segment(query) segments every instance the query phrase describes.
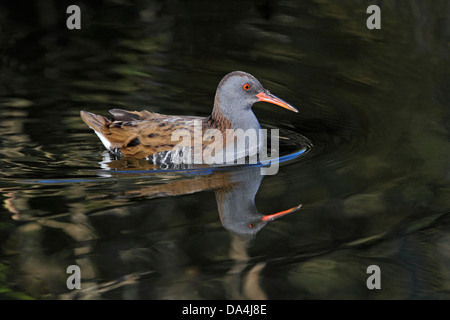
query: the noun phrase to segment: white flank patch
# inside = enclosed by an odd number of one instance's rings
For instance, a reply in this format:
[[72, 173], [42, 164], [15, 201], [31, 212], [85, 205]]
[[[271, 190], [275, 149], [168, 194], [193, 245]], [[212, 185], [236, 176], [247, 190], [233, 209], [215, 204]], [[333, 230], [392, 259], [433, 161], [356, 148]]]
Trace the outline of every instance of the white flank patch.
[[97, 135], [100, 139], [103, 144], [107, 150], [110, 150], [111, 147], [111, 143], [107, 140], [103, 134], [94, 130]]

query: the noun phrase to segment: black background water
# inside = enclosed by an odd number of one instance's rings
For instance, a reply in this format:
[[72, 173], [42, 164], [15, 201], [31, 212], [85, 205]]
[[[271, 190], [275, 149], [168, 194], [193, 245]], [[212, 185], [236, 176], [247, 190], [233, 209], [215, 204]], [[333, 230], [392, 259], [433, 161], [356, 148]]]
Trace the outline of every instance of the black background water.
[[[450, 285], [450, 183], [450, 79], [449, 74], [450, 6], [448, 1], [317, 1], [213, 2], [209, 1], [127, 2], [118, 1], [80, 2], [82, 30], [67, 30], [67, 1], [8, 2], [0, 4], [0, 185], [2, 205], [0, 219], [0, 298], [173, 299], [449, 299]], [[127, 161], [105, 162], [102, 144], [78, 116], [81, 109], [103, 114], [115, 107], [136, 110], [147, 109], [168, 114], [209, 115], [216, 87], [226, 73], [239, 69], [255, 75], [270, 91], [299, 108], [299, 115], [267, 104], [256, 104], [253, 109], [263, 126], [280, 128], [291, 145], [297, 133], [303, 135], [313, 143], [308, 153], [281, 164], [278, 174], [262, 178], [245, 169], [191, 174], [153, 171], [140, 162]], [[258, 189], [254, 203], [261, 214], [269, 214], [303, 204], [302, 210], [263, 226], [256, 235], [236, 236], [224, 223], [220, 198], [227, 194], [231, 184]], [[82, 290], [67, 290], [67, 266], [76, 264], [81, 268]], [[371, 3], [381, 6], [381, 30], [368, 30], [366, 9]], [[368, 265], [379, 265], [381, 272], [381, 290], [369, 290], [366, 285]], [[252, 211], [237, 201], [235, 212]]]

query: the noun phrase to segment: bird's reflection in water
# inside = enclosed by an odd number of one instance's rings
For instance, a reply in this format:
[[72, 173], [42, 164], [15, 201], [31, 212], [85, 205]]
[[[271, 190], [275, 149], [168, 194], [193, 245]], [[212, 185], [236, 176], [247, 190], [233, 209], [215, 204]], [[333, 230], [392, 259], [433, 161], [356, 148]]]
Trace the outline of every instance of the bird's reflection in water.
[[295, 207], [272, 214], [264, 215], [257, 210], [255, 203], [255, 197], [264, 176], [261, 175], [260, 168], [254, 167], [244, 167], [230, 172], [230, 184], [216, 189], [215, 192], [219, 214], [223, 227], [244, 240], [253, 238], [267, 223], [300, 209], [301, 204]]
[[[210, 174], [186, 173], [191, 179], [174, 180], [164, 185], [146, 187], [139, 190], [134, 190], [127, 192], [128, 196], [142, 196], [151, 198], [173, 196], [208, 190], [214, 190], [221, 223], [226, 230], [230, 231], [232, 235], [229, 257], [233, 261], [233, 265], [227, 273], [224, 281], [227, 297], [231, 299], [255, 299], [260, 300], [268, 298], [260, 285], [260, 272], [265, 268], [265, 263], [261, 262], [253, 263], [248, 253], [249, 244], [259, 231], [270, 222], [289, 214], [295, 212], [301, 208], [301, 204], [289, 209], [265, 215], [256, 210], [255, 197], [264, 177], [261, 173], [260, 167], [252, 166], [242, 166], [223, 170], [214, 171]], [[118, 169], [120, 165], [120, 161], [108, 163]], [[127, 165], [136, 166], [136, 164], [129, 164]]]
[[[211, 190], [215, 192], [218, 210], [221, 222], [224, 228], [243, 240], [251, 240], [265, 226], [270, 222], [300, 209], [302, 205], [300, 204], [292, 208], [271, 214], [264, 215], [257, 210], [255, 203], [255, 197], [264, 177], [261, 173], [261, 168], [257, 166], [249, 166], [245, 166], [222, 168], [215, 170], [190, 170], [179, 172], [187, 179], [175, 179], [164, 184], [149, 186], [125, 192], [127, 197], [141, 197], [150, 198], [174, 196]], [[124, 166], [143, 169], [155, 168], [144, 160], [134, 159], [127, 159], [109, 162], [107, 158], [102, 163], [103, 168], [122, 173], [128, 172], [120, 170]], [[131, 169], [128, 173], [134, 173]]]
[[[42, 241], [29, 241], [31, 234], [33, 239], [41, 237], [49, 229], [57, 230], [67, 235], [67, 239], [72, 239], [78, 244], [62, 248], [65, 257], [69, 254], [66, 250], [73, 250], [74, 261], [84, 272], [83, 288], [74, 292], [54, 295], [63, 299], [83, 298], [88, 299], [97, 299], [117, 288], [138, 285], [139, 281], [154, 271], [150, 268], [133, 271], [113, 281], [102, 282], [97, 274], [98, 264], [91, 255], [96, 249], [95, 245], [100, 239], [91, 220], [91, 213], [86, 211], [87, 207], [104, 208], [104, 211], [93, 210], [97, 218], [108, 219], [108, 212], [111, 212], [111, 195], [115, 200], [113, 212], [126, 213], [130, 199], [139, 199], [139, 202], [148, 199], [169, 197], [207, 191], [215, 192], [220, 219], [224, 228], [232, 234], [229, 256], [232, 264], [224, 277], [224, 285], [228, 294], [227, 298], [263, 299], [266, 295], [259, 286], [259, 272], [265, 267], [264, 263], [252, 261], [248, 253], [249, 245], [259, 231], [270, 222], [299, 209], [300, 205], [277, 213], [263, 215], [256, 209], [255, 196], [264, 177], [258, 167], [244, 166], [214, 170], [185, 171], [177, 172], [165, 170], [155, 171], [153, 166], [148, 163], [131, 159], [112, 161], [105, 159], [101, 165], [102, 169], [98, 174], [102, 176], [121, 177], [124, 184], [119, 191], [109, 189], [101, 194], [92, 194], [89, 187], [106, 179], [88, 179], [86, 184], [80, 184], [78, 180], [71, 184], [67, 179], [63, 182], [68, 200], [74, 194], [86, 200], [83, 204], [75, 203], [67, 206], [67, 212], [54, 215], [40, 215], [30, 206], [29, 193], [18, 190], [8, 193], [3, 205], [11, 214], [11, 218], [23, 224], [10, 234], [8, 243], [5, 247], [6, 252], [23, 252], [15, 255], [14, 265], [28, 280], [32, 274], [37, 280], [25, 286], [30, 287], [43, 282], [49, 287], [65, 288], [67, 261], [49, 260], [45, 253], [46, 249]], [[49, 189], [53, 184], [58, 196], [60, 183], [56, 180], [35, 181], [35, 188]], [[154, 183], [142, 185], [144, 177]], [[29, 264], [31, 257], [40, 264]], [[188, 298], [190, 290], [186, 291], [182, 296]], [[55, 270], [50, 275], [46, 270]]]

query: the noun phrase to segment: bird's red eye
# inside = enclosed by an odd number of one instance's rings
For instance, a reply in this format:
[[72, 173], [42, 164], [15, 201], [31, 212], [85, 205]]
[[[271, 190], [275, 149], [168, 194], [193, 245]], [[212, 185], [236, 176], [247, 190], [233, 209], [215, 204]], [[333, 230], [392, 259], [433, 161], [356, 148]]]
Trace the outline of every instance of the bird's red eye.
[[249, 224], [248, 225], [249, 228], [254, 228], [255, 226], [255, 224], [253, 223], [251, 223]]
[[251, 88], [250, 84], [247, 83], [243, 85], [243, 89], [245, 90], [249, 90]]

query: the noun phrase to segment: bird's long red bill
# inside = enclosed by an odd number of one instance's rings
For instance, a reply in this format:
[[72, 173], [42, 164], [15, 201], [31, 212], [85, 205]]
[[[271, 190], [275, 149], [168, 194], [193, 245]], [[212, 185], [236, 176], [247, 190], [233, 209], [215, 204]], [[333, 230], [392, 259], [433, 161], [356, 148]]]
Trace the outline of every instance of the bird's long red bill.
[[288, 103], [272, 94], [268, 91], [266, 90], [257, 94], [256, 97], [258, 97], [258, 101], [261, 101], [271, 103], [277, 105], [294, 112], [298, 113], [298, 110], [294, 107]]
[[297, 206], [289, 209], [272, 214], [263, 216], [261, 219], [262, 220], [267, 222], [270, 221], [274, 220], [291, 213], [298, 211], [302, 206], [302, 204], [301, 204]]

